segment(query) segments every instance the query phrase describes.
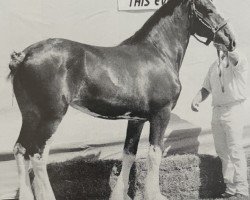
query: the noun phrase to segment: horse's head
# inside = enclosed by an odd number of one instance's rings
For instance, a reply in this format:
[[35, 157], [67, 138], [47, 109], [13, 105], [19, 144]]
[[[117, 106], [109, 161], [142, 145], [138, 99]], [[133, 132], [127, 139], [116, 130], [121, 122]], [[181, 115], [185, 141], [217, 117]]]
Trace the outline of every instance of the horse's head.
[[196, 38], [195, 34], [199, 35], [199, 36], [207, 38], [207, 40], [205, 43], [207, 46], [212, 41], [218, 46], [220, 46], [225, 49], [229, 51], [233, 51], [235, 49], [236, 45], [235, 38], [227, 23], [220, 14], [219, 14], [211, 0], [191, 0], [190, 3], [190, 18], [191, 28], [191, 32]]

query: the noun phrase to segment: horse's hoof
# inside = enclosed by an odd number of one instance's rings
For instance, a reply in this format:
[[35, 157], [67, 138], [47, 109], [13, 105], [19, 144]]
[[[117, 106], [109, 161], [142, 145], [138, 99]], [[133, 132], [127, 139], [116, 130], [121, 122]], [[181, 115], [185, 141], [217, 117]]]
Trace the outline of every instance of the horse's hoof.
[[162, 195], [158, 195], [154, 200], [167, 200], [167, 197], [166, 197]]
[[111, 195], [110, 200], [132, 200], [128, 195], [116, 194], [112, 194], [112, 197]]
[[155, 194], [153, 195], [149, 195], [151, 196], [146, 199], [148, 200], [168, 200], [167, 197], [164, 196], [160, 194]]
[[124, 200], [132, 200], [127, 194], [124, 198]]
[[118, 196], [114, 196], [113, 198], [113, 196], [109, 199], [112, 200], [132, 200], [128, 195], [124, 197], [123, 196], [119, 196], [118, 198]]
[[18, 196], [19, 196], [18, 191], [12, 191], [8, 193], [0, 196], [0, 199], [3, 200], [18, 200], [19, 199]]
[[34, 196], [32, 195], [21, 195], [20, 197], [19, 195], [19, 200], [34, 200]]

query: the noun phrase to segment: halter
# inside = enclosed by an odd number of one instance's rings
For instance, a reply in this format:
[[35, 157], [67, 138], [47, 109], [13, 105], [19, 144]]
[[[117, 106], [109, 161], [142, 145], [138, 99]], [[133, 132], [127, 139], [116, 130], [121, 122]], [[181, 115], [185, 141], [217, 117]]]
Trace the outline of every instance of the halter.
[[197, 37], [194, 32], [192, 34], [198, 41], [208, 46], [211, 42], [212, 41], [214, 41], [216, 34], [227, 25], [228, 22], [224, 20], [222, 23], [215, 27], [203, 17], [202, 13], [201, 13], [197, 10], [195, 6], [194, 1], [191, 1], [191, 12], [189, 18], [195, 17], [197, 19], [205, 26], [210, 30], [212, 31], [213, 35], [213, 37], [211, 38], [207, 38], [207, 40], [208, 41], [204, 42]]

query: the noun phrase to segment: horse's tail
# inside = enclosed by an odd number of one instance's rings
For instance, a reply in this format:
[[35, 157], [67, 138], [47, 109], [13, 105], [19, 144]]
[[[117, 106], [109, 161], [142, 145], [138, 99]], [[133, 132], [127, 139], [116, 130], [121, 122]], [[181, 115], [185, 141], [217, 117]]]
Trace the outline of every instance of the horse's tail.
[[7, 78], [9, 79], [13, 77], [17, 69], [24, 60], [25, 56], [26, 55], [22, 52], [17, 53], [17, 52], [14, 51], [11, 55], [11, 57], [10, 55], [11, 59], [9, 65], [10, 72]]

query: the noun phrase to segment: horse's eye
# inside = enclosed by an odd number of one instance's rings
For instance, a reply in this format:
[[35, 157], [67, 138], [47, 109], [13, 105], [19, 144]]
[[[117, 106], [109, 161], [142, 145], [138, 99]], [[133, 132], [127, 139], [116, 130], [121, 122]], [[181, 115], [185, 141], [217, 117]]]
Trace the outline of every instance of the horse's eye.
[[213, 10], [209, 9], [207, 11], [208, 14], [213, 13]]

